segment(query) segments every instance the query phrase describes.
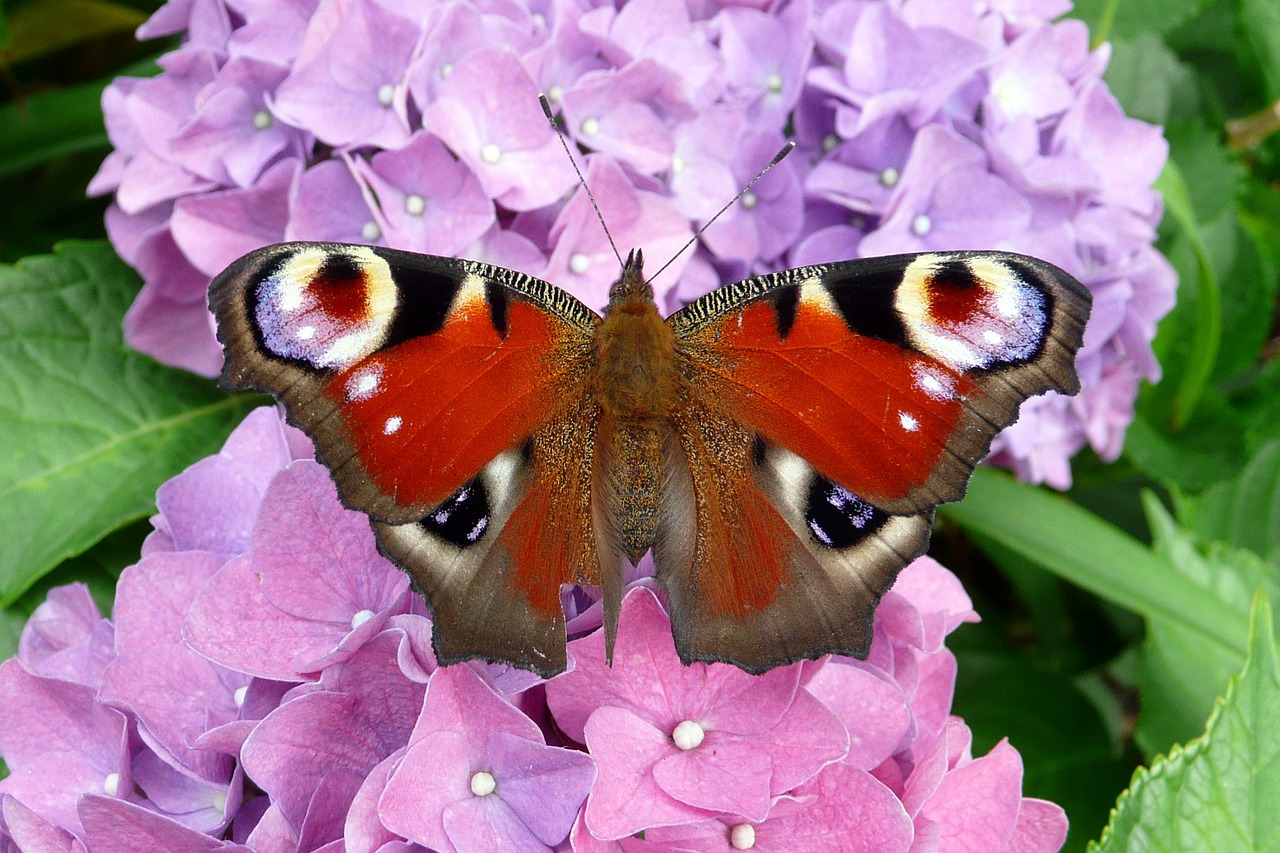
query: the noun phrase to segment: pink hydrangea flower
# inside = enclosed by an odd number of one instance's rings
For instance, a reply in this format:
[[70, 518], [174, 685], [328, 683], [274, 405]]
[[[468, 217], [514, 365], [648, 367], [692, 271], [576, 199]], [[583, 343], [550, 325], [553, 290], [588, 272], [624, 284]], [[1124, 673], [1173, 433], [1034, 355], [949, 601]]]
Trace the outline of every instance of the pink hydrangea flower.
[[598, 309], [619, 269], [535, 98], [546, 92], [586, 162], [584, 170], [621, 248], [641, 247], [654, 264], [665, 262], [792, 134], [799, 148], [654, 283], [668, 309], [732, 280], [777, 268], [897, 251], [988, 248], [1026, 252], [1065, 267], [1094, 291], [1094, 311], [1078, 362], [1084, 390], [1073, 399], [1047, 394], [1024, 403], [1019, 422], [996, 439], [991, 458], [1027, 479], [1068, 486], [1071, 455], [1088, 443], [1107, 460], [1119, 454], [1140, 380], [1160, 376], [1150, 345], [1157, 321], [1174, 302], [1174, 271], [1151, 246], [1162, 207], [1151, 186], [1168, 153], [1160, 129], [1126, 117], [1101, 81], [1109, 49], [1091, 50], [1083, 23], [1053, 20], [1069, 7], [1066, 1], [961, 4], [922, 0], [792, 0], [776, 3], [662, 0], [475, 3], [420, 0], [170, 0], [139, 32], [140, 37], [185, 34], [154, 79], [118, 79], [103, 95], [107, 127], [114, 146], [90, 190], [114, 196], [106, 221], [113, 243], [146, 281], [124, 324], [130, 344], [166, 362], [213, 376], [222, 362], [204, 299], [208, 279], [243, 252], [280, 239], [341, 239], [504, 262], [565, 287]]
[[431, 620], [403, 576], [378, 554], [366, 519], [344, 508], [305, 439], [270, 408], [254, 411], [216, 453], [162, 486], [144, 554], [121, 578], [112, 620], [103, 619], [82, 584], [53, 590], [24, 629], [17, 656], [0, 664], [0, 755], [13, 773], [0, 783], [0, 850], [114, 851], [191, 850], [459, 851], [500, 849], [605, 851], [676, 850], [914, 850], [1053, 851], [1066, 838], [1066, 817], [1057, 805], [1021, 796], [1021, 760], [1008, 742], [976, 758], [964, 723], [949, 714], [957, 666], [944, 638], [976, 614], [956, 577], [927, 557], [910, 564], [881, 603], [867, 660], [827, 657], [750, 676], [726, 664], [680, 664], [662, 597], [646, 578], [633, 580], [625, 597], [613, 667], [605, 666], [598, 611], [580, 591], [564, 591], [573, 631], [570, 670], [554, 679], [474, 662], [440, 669], [431, 651]]

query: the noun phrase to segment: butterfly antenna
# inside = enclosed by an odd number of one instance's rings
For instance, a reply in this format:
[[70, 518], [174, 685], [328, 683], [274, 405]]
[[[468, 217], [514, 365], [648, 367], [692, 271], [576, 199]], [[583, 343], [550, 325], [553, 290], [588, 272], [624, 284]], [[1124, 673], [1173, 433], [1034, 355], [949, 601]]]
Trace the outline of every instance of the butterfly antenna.
[[653, 275], [648, 277], [649, 282], [653, 281], [685, 251], [696, 242], [703, 232], [733, 205], [743, 198], [760, 179], [790, 153], [795, 148], [795, 142], [787, 141], [767, 165], [761, 169], [741, 191], [703, 224], [681, 248], [661, 267]]
[[545, 94], [540, 93], [538, 97], [541, 106], [574, 169], [580, 183], [587, 195], [594, 209], [611, 248], [621, 268], [625, 265], [615, 244], [592, 192], [568, 146], [565, 136], [554, 116], [549, 100]]

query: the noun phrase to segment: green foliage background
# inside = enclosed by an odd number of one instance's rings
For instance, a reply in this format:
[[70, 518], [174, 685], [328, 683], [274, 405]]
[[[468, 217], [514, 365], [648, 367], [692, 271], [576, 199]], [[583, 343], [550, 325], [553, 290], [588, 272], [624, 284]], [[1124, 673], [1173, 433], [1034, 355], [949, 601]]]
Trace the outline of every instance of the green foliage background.
[[[1161, 384], [1144, 388], [1121, 460], [1109, 465], [1084, 455], [1076, 460], [1076, 485], [1066, 496], [1027, 486], [996, 470], [979, 470], [965, 500], [942, 511], [933, 554], [961, 575], [985, 621], [952, 636], [960, 670], [955, 709], [974, 729], [976, 754], [1007, 736], [1025, 758], [1025, 793], [1062, 803], [1073, 822], [1067, 850], [1274, 850], [1280, 847], [1280, 685], [1268, 602], [1280, 597], [1280, 354], [1276, 305], [1280, 274], [1280, 12], [1278, 0], [1081, 0], [1072, 14], [1088, 23], [1095, 43], [1112, 45], [1107, 81], [1129, 114], [1165, 126], [1172, 156], [1159, 182], [1167, 208], [1158, 243], [1180, 274], [1178, 305], [1161, 325], [1155, 347], [1165, 372]], [[11, 0], [0, 5], [0, 450], [0, 659], [12, 653], [26, 618], [52, 585], [83, 579], [108, 613], [117, 576], [137, 557], [158, 484], [218, 447], [255, 400], [221, 394], [211, 382], [159, 365], [123, 346], [120, 319], [141, 283], [104, 240], [103, 201], [84, 198], [86, 184], [109, 149], [98, 98], [113, 76], [150, 74], [166, 43], [136, 44], [131, 33], [157, 5], [143, 0]]]

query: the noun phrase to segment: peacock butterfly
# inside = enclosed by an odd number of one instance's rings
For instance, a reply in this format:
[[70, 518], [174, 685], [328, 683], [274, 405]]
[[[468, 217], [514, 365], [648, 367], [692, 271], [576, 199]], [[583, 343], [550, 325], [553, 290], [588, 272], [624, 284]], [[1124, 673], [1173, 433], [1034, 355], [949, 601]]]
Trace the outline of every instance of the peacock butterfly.
[[602, 317], [548, 282], [489, 264], [357, 245], [288, 242], [243, 256], [211, 283], [210, 303], [226, 353], [223, 387], [265, 389], [282, 401], [292, 422], [311, 435], [347, 506], [368, 514], [382, 552], [410, 575], [433, 609], [436, 654], [443, 663], [481, 657], [553, 675], [566, 667], [562, 583], [600, 585], [610, 655], [620, 606], [623, 558], [635, 563], [650, 550], [668, 599], [676, 647], [683, 661], [726, 661], [753, 673], [828, 653], [866, 657], [876, 604], [902, 567], [926, 549], [935, 505], [961, 498], [972, 470], [1027, 397], [1050, 390], [1071, 394], [1079, 388], [1074, 363], [1091, 305], [1090, 293], [1063, 270], [1034, 258], [999, 252], [952, 252], [863, 259], [761, 275], [715, 290], [663, 320], [643, 273], [641, 252], [628, 256]]

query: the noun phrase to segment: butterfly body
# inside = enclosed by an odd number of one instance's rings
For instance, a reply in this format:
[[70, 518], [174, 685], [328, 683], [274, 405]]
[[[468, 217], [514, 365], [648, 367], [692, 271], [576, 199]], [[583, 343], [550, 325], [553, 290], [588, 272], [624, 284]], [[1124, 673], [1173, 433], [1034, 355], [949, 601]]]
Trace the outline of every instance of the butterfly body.
[[607, 647], [611, 648], [620, 601], [623, 558], [635, 564], [650, 550], [670, 604], [676, 646], [684, 660], [730, 661], [752, 672], [829, 652], [866, 655], [875, 605], [900, 568], [927, 546], [934, 505], [960, 497], [972, 469], [1027, 396], [1047, 390], [1075, 392], [1074, 357], [1089, 309], [1089, 293], [1061, 270], [1033, 259], [1001, 253], [951, 253], [864, 260], [780, 272], [722, 288], [663, 319], [636, 251], [628, 258], [602, 317], [546, 282], [486, 264], [337, 244], [281, 244], [245, 256], [214, 281], [210, 299], [227, 352], [224, 386], [264, 388], [282, 400], [292, 420], [311, 435], [347, 506], [368, 513], [382, 551], [410, 574], [433, 608], [436, 650], [442, 662], [481, 656], [552, 674], [565, 667], [562, 583], [602, 586]]

